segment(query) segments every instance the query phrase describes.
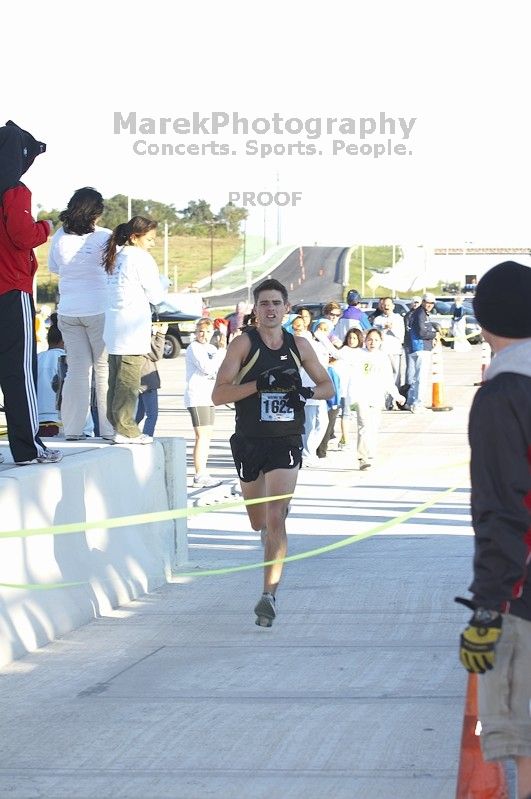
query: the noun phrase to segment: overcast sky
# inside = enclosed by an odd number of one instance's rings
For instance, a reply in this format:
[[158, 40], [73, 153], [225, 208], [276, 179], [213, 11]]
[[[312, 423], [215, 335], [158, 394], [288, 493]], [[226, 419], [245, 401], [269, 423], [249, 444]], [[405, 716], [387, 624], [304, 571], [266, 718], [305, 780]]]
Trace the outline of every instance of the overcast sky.
[[[267, 193], [302, 193], [296, 204], [281, 209], [281, 233], [284, 243], [346, 245], [356, 243], [426, 244], [440, 247], [460, 244], [524, 246], [531, 242], [528, 205], [530, 118], [528, 95], [529, 61], [527, 5], [523, 2], [457, 1], [311, 2], [271, 0], [266, 4], [230, 0], [189, 4], [162, 1], [69, 3], [62, 0], [46, 7], [33, 1], [2, 7], [3, 84], [0, 102], [4, 122], [10, 118], [47, 143], [48, 152], [37, 160], [25, 178], [37, 205], [63, 207], [75, 188], [92, 184], [106, 196], [122, 193], [174, 203], [179, 210], [192, 199], [205, 198], [215, 210], [228, 201], [230, 192]], [[114, 112], [140, 120], [170, 118], [166, 133], [114, 132]], [[250, 133], [225, 127], [213, 135], [207, 122], [185, 132], [195, 111], [203, 121], [216, 111], [248, 120]], [[227, 148], [228, 154], [141, 154], [164, 146]], [[249, 142], [280, 148], [291, 145], [305, 152], [263, 157], [245, 152]], [[274, 120], [290, 121], [291, 133], [277, 123], [277, 132], [255, 133], [252, 120]], [[250, 209], [249, 231], [263, 231], [264, 208]], [[267, 236], [276, 239], [277, 211], [274, 205], [266, 207]], [[337, 122], [315, 136], [316, 119], [324, 126], [327, 118], [350, 120], [340, 133]], [[348, 154], [345, 147], [362, 148], [369, 154]], [[379, 158], [372, 157], [376, 146], [386, 148]], [[387, 121], [380, 132], [381, 113]]]

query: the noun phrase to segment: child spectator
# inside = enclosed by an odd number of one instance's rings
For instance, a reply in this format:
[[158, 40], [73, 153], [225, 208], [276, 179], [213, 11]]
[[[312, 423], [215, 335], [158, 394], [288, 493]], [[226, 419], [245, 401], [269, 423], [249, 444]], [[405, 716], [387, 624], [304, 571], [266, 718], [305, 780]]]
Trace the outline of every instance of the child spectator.
[[162, 359], [164, 352], [165, 335], [168, 328], [168, 323], [157, 322], [152, 324], [151, 350], [145, 357], [141, 372], [140, 390], [135, 420], [138, 425], [145, 418], [143, 433], [152, 437], [158, 417], [158, 389], [162, 386], [156, 362]]
[[381, 350], [383, 336], [380, 330], [372, 327], [366, 334], [359, 381], [351, 388], [356, 404], [352, 407], [356, 409], [358, 428], [358, 445], [357, 450], [360, 471], [368, 469], [376, 452], [377, 435], [380, 425], [381, 411], [385, 404], [386, 393], [390, 394], [395, 400], [401, 404], [405, 402], [405, 398], [400, 394], [394, 382], [394, 378], [389, 358]]
[[57, 325], [57, 314], [53, 313], [50, 318], [51, 324], [47, 332], [48, 349], [39, 353], [37, 357], [38, 373], [37, 388], [38, 404], [39, 436], [54, 437], [59, 434], [60, 424], [60, 411], [59, 392], [62, 382], [59, 374], [61, 357], [66, 355], [61, 332]]
[[339, 373], [341, 394], [341, 415], [340, 419], [341, 429], [341, 436], [338, 447], [339, 451], [349, 446], [350, 421], [352, 417], [351, 406], [354, 402], [352, 394], [360, 378], [361, 365], [363, 358], [363, 350], [364, 338], [362, 330], [353, 326], [345, 335], [342, 346], [338, 351], [338, 359], [335, 365], [335, 370]]

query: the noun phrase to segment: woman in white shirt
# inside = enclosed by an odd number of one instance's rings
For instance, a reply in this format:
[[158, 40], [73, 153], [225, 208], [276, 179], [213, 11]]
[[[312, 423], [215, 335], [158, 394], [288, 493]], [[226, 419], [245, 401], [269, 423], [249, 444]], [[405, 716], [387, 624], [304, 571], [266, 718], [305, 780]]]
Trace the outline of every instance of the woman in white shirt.
[[186, 368], [186, 385], [184, 393], [184, 403], [191, 416], [195, 437], [193, 459], [195, 474], [193, 482], [194, 487], [213, 487], [221, 482], [210, 477], [207, 471], [207, 463], [210, 443], [215, 417], [215, 410], [212, 400], [212, 392], [218, 371], [225, 354], [225, 348], [218, 349], [209, 343], [214, 330], [211, 319], [202, 319], [197, 323], [194, 341], [187, 347], [185, 356]]
[[405, 398], [399, 392], [394, 382], [394, 377], [389, 359], [385, 353], [381, 351], [383, 338], [381, 330], [373, 328], [366, 332], [365, 341], [365, 346], [359, 372], [359, 380], [352, 387], [352, 395], [355, 400], [358, 426], [358, 445], [357, 450], [360, 471], [368, 469], [376, 452], [377, 437], [381, 420], [381, 411], [385, 404], [385, 398], [387, 393], [401, 404], [405, 402]]
[[112, 232], [95, 224], [104, 210], [102, 195], [90, 186], [76, 190], [59, 218], [64, 224], [52, 237], [48, 263], [50, 272], [59, 274], [58, 324], [62, 334], [67, 355], [68, 373], [64, 384], [61, 413], [66, 440], [80, 440], [86, 437], [84, 431], [90, 405], [91, 381], [93, 371], [99, 422], [99, 434], [106, 439], [112, 439], [114, 431], [106, 416], [106, 400], [108, 381], [108, 361], [103, 338], [106, 298], [106, 276], [102, 264], [103, 250]]
[[338, 449], [342, 450], [349, 447], [350, 429], [352, 415], [351, 406], [354, 401], [352, 397], [355, 386], [359, 383], [361, 366], [363, 359], [363, 350], [364, 338], [362, 330], [356, 327], [352, 327], [347, 331], [341, 347], [338, 351], [338, 358], [335, 367], [340, 376], [341, 398], [341, 438], [338, 445]]
[[115, 430], [114, 443], [148, 444], [153, 440], [151, 436], [141, 433], [135, 418], [137, 399], [139, 394], [144, 357], [151, 349], [152, 312], [150, 304], [157, 305], [163, 301], [164, 294], [156, 262], [149, 253], [155, 242], [157, 222], [137, 215], [131, 220], [116, 227], [105, 248], [104, 267], [107, 274], [107, 303], [103, 336], [109, 355], [109, 384], [107, 398], [107, 415]]

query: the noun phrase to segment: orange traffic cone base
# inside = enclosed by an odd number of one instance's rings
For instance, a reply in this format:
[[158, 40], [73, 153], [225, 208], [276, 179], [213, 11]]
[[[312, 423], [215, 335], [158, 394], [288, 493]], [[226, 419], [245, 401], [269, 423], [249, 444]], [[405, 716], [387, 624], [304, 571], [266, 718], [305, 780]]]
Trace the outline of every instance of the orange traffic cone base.
[[477, 707], [477, 675], [469, 674], [462, 733], [460, 757], [456, 791], [456, 799], [509, 799], [508, 789], [503, 766], [500, 762], [485, 762], [482, 755], [477, 729], [478, 712]]
[[431, 409], [434, 411], [450, 411], [453, 409], [452, 406], [447, 405], [445, 401], [443, 387], [442, 383], [433, 383], [432, 392], [432, 404]]

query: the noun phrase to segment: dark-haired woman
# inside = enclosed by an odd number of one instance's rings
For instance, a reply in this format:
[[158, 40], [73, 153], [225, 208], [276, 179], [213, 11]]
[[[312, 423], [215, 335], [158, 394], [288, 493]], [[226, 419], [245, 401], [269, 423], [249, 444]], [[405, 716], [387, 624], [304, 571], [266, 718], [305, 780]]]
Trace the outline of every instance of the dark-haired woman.
[[109, 383], [107, 399], [107, 415], [116, 430], [113, 442], [121, 444], [129, 443], [148, 444], [153, 440], [151, 436], [141, 433], [135, 418], [135, 414], [141, 379], [141, 372], [145, 356], [151, 349], [152, 314], [150, 304], [156, 305], [162, 302], [164, 294], [156, 262], [149, 253], [155, 242], [157, 222], [136, 215], [129, 222], [116, 226], [105, 248], [104, 263], [108, 284], [107, 306], [105, 316], [104, 340], [109, 354]]
[[107, 281], [102, 264], [103, 252], [111, 234], [110, 230], [99, 227], [95, 224], [104, 211], [102, 194], [90, 187], [84, 187], [75, 192], [60, 216], [63, 226], [53, 235], [49, 257], [49, 270], [59, 275], [59, 292], [58, 319], [67, 355], [68, 371], [64, 385], [61, 412], [66, 440], [80, 440], [85, 438], [84, 430], [90, 406], [91, 380], [93, 370], [99, 423], [99, 435], [112, 441], [114, 431], [106, 416], [106, 400], [108, 381], [108, 360], [103, 338], [105, 316]]

